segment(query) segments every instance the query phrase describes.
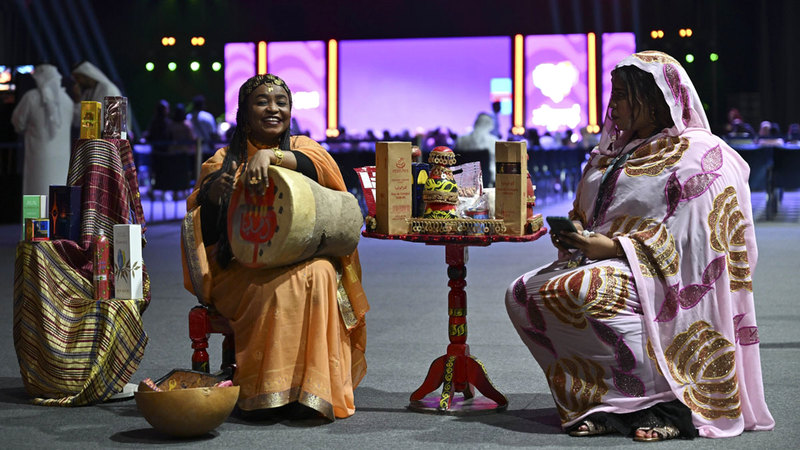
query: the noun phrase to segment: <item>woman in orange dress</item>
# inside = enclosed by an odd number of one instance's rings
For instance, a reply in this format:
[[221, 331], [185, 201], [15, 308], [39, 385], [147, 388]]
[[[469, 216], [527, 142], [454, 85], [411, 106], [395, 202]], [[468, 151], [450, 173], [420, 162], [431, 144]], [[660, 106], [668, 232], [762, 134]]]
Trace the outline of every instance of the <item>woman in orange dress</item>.
[[187, 201], [187, 213], [182, 232], [184, 278], [186, 288], [229, 320], [234, 332], [237, 367], [232, 381], [241, 387], [238, 408], [244, 412], [271, 410], [290, 404], [291, 411], [312, 409], [329, 420], [351, 416], [355, 411], [353, 391], [366, 373], [365, 349], [366, 335], [364, 316], [369, 307], [361, 283], [361, 272], [357, 252], [338, 258], [314, 258], [284, 267], [270, 269], [246, 267], [233, 257], [227, 233], [227, 212], [233, 189], [239, 182], [255, 193], [263, 193], [268, 181], [268, 167], [274, 165], [297, 171], [328, 188], [342, 191], [346, 189], [338, 166], [324, 148], [310, 138], [290, 135], [292, 97], [288, 86], [278, 77], [268, 74], [253, 76], [240, 87], [236, 129], [228, 147], [220, 149], [204, 163], [194, 191]]

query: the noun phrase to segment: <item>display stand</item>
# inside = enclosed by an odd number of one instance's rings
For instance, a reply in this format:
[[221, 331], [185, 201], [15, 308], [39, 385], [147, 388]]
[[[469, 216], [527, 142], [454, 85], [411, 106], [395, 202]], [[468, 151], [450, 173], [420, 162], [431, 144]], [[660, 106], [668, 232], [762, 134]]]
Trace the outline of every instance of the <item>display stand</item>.
[[114, 224], [141, 224], [144, 232], [144, 218], [141, 206], [135, 167], [129, 141], [117, 139], [80, 139], [73, 145], [67, 182], [71, 186], [81, 186], [81, 230], [79, 241], [63, 239], [36, 242], [22, 241], [17, 244], [14, 292], [14, 342], [24, 386], [36, 405], [78, 406], [131, 397], [129, 382], [141, 361], [148, 338], [143, 329], [141, 317], [150, 300], [149, 277], [143, 269], [144, 298], [95, 300], [92, 283], [93, 274], [91, 244], [92, 238], [101, 232], [112, 237]]
[[[537, 239], [546, 233], [547, 229], [543, 227], [531, 234], [519, 236], [499, 235], [423, 235], [419, 234], [397, 235], [380, 234], [364, 231], [362, 235], [368, 238], [398, 240], [445, 246], [445, 256], [450, 290], [448, 296], [448, 329], [449, 343], [445, 354], [435, 359], [431, 365], [424, 381], [410, 396], [409, 409], [420, 412], [459, 415], [499, 412], [506, 409], [508, 402], [505, 396], [493, 386], [482, 362], [472, 355], [466, 342], [467, 336], [466, 267], [468, 259], [468, 246], [487, 246], [495, 242], [529, 242]], [[441, 395], [426, 396], [442, 385]], [[475, 397], [475, 387], [485, 397]]]

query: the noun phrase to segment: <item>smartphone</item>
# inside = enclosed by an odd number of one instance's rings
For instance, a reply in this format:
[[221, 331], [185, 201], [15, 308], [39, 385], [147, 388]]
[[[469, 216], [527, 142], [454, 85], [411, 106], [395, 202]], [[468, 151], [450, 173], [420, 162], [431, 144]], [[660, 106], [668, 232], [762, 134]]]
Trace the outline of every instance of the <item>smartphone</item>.
[[[569, 232], [577, 232], [577, 230], [573, 223], [568, 217], [558, 216], [547, 216], [546, 219], [549, 226], [553, 233], [557, 236], [560, 232], [564, 231]], [[559, 244], [566, 248], [571, 249], [576, 247], [569, 245], [566, 242], [562, 242]]]
[[568, 217], [558, 216], [547, 216], [546, 218], [547, 222], [553, 233], [558, 234], [563, 231], [570, 232], [578, 232], [572, 221]]

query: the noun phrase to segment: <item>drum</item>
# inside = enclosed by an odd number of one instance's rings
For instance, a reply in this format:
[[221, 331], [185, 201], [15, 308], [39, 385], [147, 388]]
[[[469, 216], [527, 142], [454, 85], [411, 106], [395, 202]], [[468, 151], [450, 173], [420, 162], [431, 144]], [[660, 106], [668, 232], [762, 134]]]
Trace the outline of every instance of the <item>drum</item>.
[[246, 266], [270, 268], [290, 265], [315, 257], [327, 256], [335, 257], [348, 255], [356, 249], [363, 223], [361, 209], [356, 198], [348, 192], [337, 191], [324, 187], [298, 172], [277, 166], [269, 166], [269, 186], [263, 196], [252, 194], [243, 182], [238, 182], [234, 190], [228, 211], [228, 236], [233, 254], [240, 263]]

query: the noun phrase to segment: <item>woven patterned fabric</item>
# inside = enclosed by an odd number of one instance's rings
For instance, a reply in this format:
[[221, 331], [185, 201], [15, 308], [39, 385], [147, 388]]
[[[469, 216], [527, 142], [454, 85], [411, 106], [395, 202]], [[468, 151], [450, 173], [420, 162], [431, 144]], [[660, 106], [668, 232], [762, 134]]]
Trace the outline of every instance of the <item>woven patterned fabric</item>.
[[67, 184], [73, 186], [82, 186], [81, 246], [88, 247], [92, 238], [100, 229], [109, 237], [113, 236], [113, 224], [141, 224], [143, 233], [146, 228], [140, 200], [136, 172], [128, 142], [119, 140], [85, 139], [76, 142], [72, 152]]
[[[144, 298], [135, 300], [115, 299], [98, 301], [93, 299], [91, 239], [102, 231], [113, 242], [113, 227], [117, 224], [140, 224], [145, 231], [136, 173], [129, 142], [124, 140], [83, 139], [77, 141], [72, 150], [67, 185], [82, 186], [80, 241], [62, 240], [39, 242], [20, 242], [17, 248], [14, 294], [14, 341], [24, 385], [36, 405], [79, 406], [105, 401], [123, 388], [138, 367], [148, 339], [142, 327], [141, 315], [150, 301], [150, 285], [146, 267], [143, 268]], [[109, 280], [112, 293], [115, 282], [112, 271]]]
[[92, 300], [92, 284], [66, 261], [54, 242], [19, 242], [15, 267], [13, 336], [23, 382], [28, 393], [34, 397], [33, 404], [54, 406], [79, 406], [102, 402], [121, 390], [130, 379], [140, 363], [148, 339], [142, 327], [141, 314], [146, 305], [145, 300]]

